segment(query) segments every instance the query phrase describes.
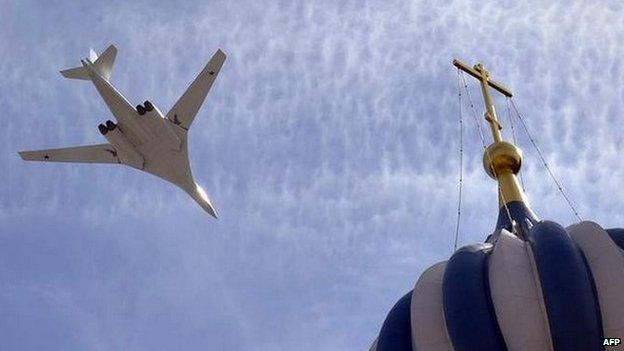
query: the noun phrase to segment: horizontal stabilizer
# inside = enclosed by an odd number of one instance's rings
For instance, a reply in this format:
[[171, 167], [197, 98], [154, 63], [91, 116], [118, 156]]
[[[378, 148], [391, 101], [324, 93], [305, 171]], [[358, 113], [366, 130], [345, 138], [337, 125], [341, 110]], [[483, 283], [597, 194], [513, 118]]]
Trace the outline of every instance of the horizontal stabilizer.
[[[99, 57], [91, 48], [89, 60], [92, 64], [93, 70], [107, 81], [109, 80], [111, 75], [117, 53], [117, 49], [114, 45], [110, 45]], [[74, 79], [91, 80], [87, 69], [84, 67], [77, 67], [60, 71], [63, 76], [70, 79]]]
[[76, 67], [69, 69], [60, 71], [60, 72], [65, 78], [74, 79], [90, 80], [90, 78], [87, 71], [84, 67]]
[[110, 45], [93, 63], [95, 69], [104, 79], [108, 81], [111, 75], [117, 53], [117, 49], [114, 45]]

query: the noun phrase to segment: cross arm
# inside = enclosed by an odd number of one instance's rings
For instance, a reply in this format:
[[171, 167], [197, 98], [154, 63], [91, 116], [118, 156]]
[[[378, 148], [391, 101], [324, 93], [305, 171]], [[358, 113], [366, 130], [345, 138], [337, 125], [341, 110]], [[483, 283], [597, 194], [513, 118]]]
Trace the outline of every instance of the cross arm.
[[[460, 61], [456, 59], [453, 60], [453, 65], [459, 69], [480, 80], [483, 78], [480, 72]], [[488, 79], [487, 82], [488, 85], [502, 94], [507, 97], [512, 97], [512, 93], [505, 87], [499, 83]]]

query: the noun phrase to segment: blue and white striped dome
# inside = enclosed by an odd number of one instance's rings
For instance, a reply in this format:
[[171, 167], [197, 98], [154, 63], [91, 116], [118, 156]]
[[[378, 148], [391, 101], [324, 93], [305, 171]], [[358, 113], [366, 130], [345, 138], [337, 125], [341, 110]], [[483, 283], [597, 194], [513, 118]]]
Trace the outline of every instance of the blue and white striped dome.
[[[486, 108], [485, 119], [489, 123], [494, 142], [485, 149], [483, 160], [486, 173], [497, 181], [500, 208], [496, 230], [483, 243], [466, 246], [456, 251], [448, 260], [432, 266], [423, 273], [412, 290], [398, 301], [389, 313], [370, 351], [605, 351], [604, 339], [624, 338], [624, 229], [604, 229], [594, 222], [584, 221], [566, 228], [552, 221], [540, 220], [531, 210], [517, 178], [522, 162], [522, 151], [514, 145], [503, 140], [500, 124], [488, 91], [491, 87], [510, 98], [512, 94], [498, 83], [490, 81], [489, 72], [480, 64], [471, 67], [455, 59], [453, 65], [479, 80]], [[624, 345], [607, 346], [607, 350], [624, 350]], [[546, 163], [527, 129], [527, 133], [546, 167]], [[520, 114], [512, 101], [512, 106], [522, 122]]]
[[[498, 351], [508, 350], [539, 351], [604, 351], [603, 338], [624, 337], [624, 229], [604, 229], [596, 223], [587, 221], [565, 228], [554, 222], [535, 219], [523, 203], [510, 203], [514, 219], [524, 218], [523, 238], [511, 233], [507, 221], [499, 220], [496, 232], [484, 243], [466, 246], [456, 251], [449, 260], [433, 265], [422, 274], [412, 291], [399, 300], [388, 315], [371, 350], [416, 351]], [[621, 345], [607, 350], [624, 350]]]

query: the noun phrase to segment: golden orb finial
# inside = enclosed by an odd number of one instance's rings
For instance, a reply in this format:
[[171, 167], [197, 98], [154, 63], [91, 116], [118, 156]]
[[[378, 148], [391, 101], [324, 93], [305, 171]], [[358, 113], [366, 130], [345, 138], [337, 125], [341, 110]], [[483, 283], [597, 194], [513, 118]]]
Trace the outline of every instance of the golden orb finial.
[[485, 151], [483, 157], [483, 163], [486, 173], [493, 179], [497, 180], [500, 175], [508, 173], [516, 175], [520, 170], [522, 162], [522, 150], [510, 143], [505, 141], [492, 143]]

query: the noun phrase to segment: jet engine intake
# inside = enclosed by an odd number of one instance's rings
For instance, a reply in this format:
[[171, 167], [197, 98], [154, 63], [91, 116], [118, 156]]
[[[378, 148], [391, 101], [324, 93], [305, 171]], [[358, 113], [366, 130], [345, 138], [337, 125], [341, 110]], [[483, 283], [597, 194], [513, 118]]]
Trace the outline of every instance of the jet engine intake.
[[111, 131], [117, 128], [117, 125], [113, 122], [111, 120], [107, 120], [105, 123], [106, 127], [109, 131]]
[[144, 107], [146, 111], [150, 112], [154, 110], [154, 105], [149, 101], [145, 101], [144, 103]]
[[142, 116], [143, 115], [147, 112], [146, 108], [140, 104], [136, 106], [137, 113]]

